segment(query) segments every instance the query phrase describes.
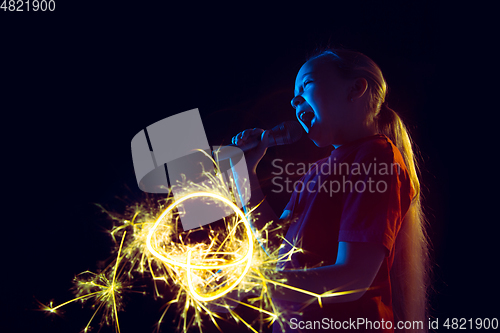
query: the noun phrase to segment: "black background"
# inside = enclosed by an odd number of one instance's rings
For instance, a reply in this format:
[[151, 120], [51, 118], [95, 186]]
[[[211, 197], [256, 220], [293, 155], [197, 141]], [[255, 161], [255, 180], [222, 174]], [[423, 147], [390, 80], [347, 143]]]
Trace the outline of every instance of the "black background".
[[[2, 42], [0, 79], [3, 121], [4, 209], [2, 291], [2, 332], [79, 332], [85, 325], [93, 312], [76, 304], [68, 305], [62, 316], [47, 316], [38, 310], [37, 302], [59, 304], [71, 298], [72, 279], [79, 272], [97, 269], [97, 262], [107, 258], [112, 248], [111, 241], [105, 231], [111, 224], [94, 204], [98, 203], [118, 211], [123, 208], [122, 199], [130, 203], [142, 196], [136, 183], [130, 150], [131, 139], [138, 132], [152, 123], [183, 111], [199, 108], [210, 145], [225, 143], [241, 130], [254, 127], [269, 128], [282, 121], [294, 119], [294, 111], [290, 106], [295, 76], [307, 53], [328, 43], [358, 50], [368, 55], [379, 64], [390, 86], [389, 103], [406, 121], [421, 152], [425, 204], [433, 247], [434, 291], [431, 295], [431, 318], [481, 318], [498, 316], [498, 306], [488, 303], [496, 298], [495, 237], [492, 226], [495, 221], [486, 211], [495, 198], [488, 199], [488, 174], [483, 165], [471, 159], [478, 155], [477, 140], [488, 141], [474, 121], [476, 111], [464, 101], [474, 83], [466, 76], [471, 62], [465, 50], [478, 41], [458, 8], [423, 1], [394, 4], [378, 2], [357, 3], [352, 5], [289, 3], [280, 7], [259, 6], [255, 4], [222, 6], [189, 4], [184, 7], [124, 1], [104, 4], [56, 2], [56, 12], [0, 12]], [[151, 332], [164, 301], [131, 294], [126, 311], [120, 316], [122, 332]], [[329, 149], [318, 149], [304, 138], [296, 145], [270, 149], [258, 170], [263, 179], [271, 169], [270, 161], [275, 158], [293, 161], [312, 161], [329, 153]], [[289, 198], [287, 193], [268, 197], [278, 213]], [[171, 332], [175, 310], [170, 312], [161, 332]], [[228, 332], [242, 328], [227, 324]], [[271, 185], [267, 178], [265, 190], [269, 193]], [[101, 332], [112, 332], [112, 328], [104, 327]], [[207, 322], [207, 332], [214, 328]]]

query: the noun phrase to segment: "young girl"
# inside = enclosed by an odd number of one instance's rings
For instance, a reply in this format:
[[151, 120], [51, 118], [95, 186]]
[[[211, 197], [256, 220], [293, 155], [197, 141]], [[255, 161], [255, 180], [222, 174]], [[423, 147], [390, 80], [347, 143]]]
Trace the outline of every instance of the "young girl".
[[[289, 285], [320, 294], [331, 290], [348, 292], [339, 296], [322, 298], [322, 307], [308, 295], [285, 288], [275, 288], [273, 299], [285, 320], [285, 326], [274, 325], [273, 332], [320, 331], [325, 329], [386, 332], [426, 332], [427, 243], [421, 206], [420, 186], [410, 137], [400, 118], [385, 102], [387, 86], [380, 69], [370, 58], [358, 52], [343, 50], [328, 49], [310, 58], [301, 68], [296, 78], [294, 96], [291, 102], [297, 117], [310, 139], [319, 147], [331, 145], [335, 148], [330, 156], [317, 162], [301, 180], [302, 186], [296, 188], [280, 219], [290, 219], [291, 223], [280, 251], [285, 254], [293, 245], [303, 250], [277, 266]], [[260, 135], [261, 143], [246, 155], [252, 192], [250, 205], [256, 205], [264, 199], [256, 174], [256, 167], [266, 152], [268, 141], [268, 131], [253, 129], [238, 133], [232, 141], [240, 146]], [[279, 220], [265, 200], [256, 211], [259, 217], [255, 224]], [[301, 315], [293, 314], [299, 310]]]

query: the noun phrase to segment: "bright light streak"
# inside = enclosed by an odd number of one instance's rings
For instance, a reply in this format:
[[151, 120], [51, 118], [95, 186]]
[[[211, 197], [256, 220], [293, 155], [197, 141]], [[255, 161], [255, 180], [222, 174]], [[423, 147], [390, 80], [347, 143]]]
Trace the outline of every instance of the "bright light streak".
[[[319, 294], [287, 285], [276, 270], [276, 262], [290, 260], [292, 254], [301, 250], [295, 246], [286, 254], [278, 256], [278, 248], [266, 253], [262, 246], [268, 247], [268, 237], [283, 237], [283, 224], [270, 230], [273, 221], [268, 221], [265, 227], [254, 235], [249, 221], [260, 217], [252, 215], [252, 209], [246, 215], [236, 204], [238, 196], [228, 188], [236, 188], [234, 178], [224, 179], [219, 171], [214, 175], [204, 172], [207, 182], [196, 184], [185, 181], [177, 186], [185, 192], [177, 201], [171, 197], [154, 200], [150, 199], [130, 206], [127, 211], [121, 214], [105, 211], [115, 222], [110, 234], [117, 247], [115, 259], [99, 273], [87, 272], [79, 274], [75, 280], [76, 297], [57, 306], [40, 304], [40, 309], [55, 314], [59, 308], [76, 301], [86, 302], [93, 300], [94, 313], [83, 331], [87, 332], [98, 313], [102, 313], [100, 325], [112, 325], [117, 333], [121, 332], [117, 314], [123, 310], [122, 296], [126, 292], [132, 292], [135, 273], [149, 274], [155, 286], [154, 297], [163, 298], [157, 287], [157, 283], [167, 283], [176, 293], [175, 297], [166, 301], [164, 311], [157, 323], [158, 331], [170, 306], [177, 303], [180, 319], [177, 329], [184, 332], [196, 325], [202, 333], [202, 320], [207, 317], [220, 330], [217, 320], [224, 318], [214, 308], [225, 310], [230, 318], [243, 323], [251, 332], [263, 331], [263, 325], [271, 325], [276, 321], [284, 328], [281, 314], [287, 309], [280, 309], [274, 304], [270, 294], [271, 285], [287, 288], [310, 295], [322, 305], [322, 299], [358, 291], [330, 292]], [[196, 198], [208, 205], [221, 205], [231, 208], [233, 213], [222, 219], [223, 224], [211, 225], [185, 232], [180, 230], [179, 209], [185, 201]], [[255, 310], [260, 317], [258, 330], [238, 315], [236, 304]], [[197, 233], [206, 233], [205, 241], [191, 241], [190, 237]], [[241, 301], [248, 295], [256, 296]]]

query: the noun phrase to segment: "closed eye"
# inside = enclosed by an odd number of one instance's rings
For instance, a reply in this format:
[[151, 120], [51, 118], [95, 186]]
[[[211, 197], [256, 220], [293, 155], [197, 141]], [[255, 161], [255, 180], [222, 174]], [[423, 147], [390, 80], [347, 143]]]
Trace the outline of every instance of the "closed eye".
[[312, 80], [306, 80], [305, 82], [304, 80], [303, 86], [304, 88], [309, 84], [313, 82]]

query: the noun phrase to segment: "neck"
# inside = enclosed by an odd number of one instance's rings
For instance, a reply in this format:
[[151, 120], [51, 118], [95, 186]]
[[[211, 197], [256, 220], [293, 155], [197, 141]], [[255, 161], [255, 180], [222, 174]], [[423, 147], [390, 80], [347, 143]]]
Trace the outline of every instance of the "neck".
[[332, 144], [335, 149], [336, 149], [342, 145], [345, 144], [370, 136], [377, 134], [377, 131], [373, 123], [369, 125], [361, 127], [356, 130], [351, 130], [347, 132], [349, 133], [344, 133], [343, 137], [342, 142]]

